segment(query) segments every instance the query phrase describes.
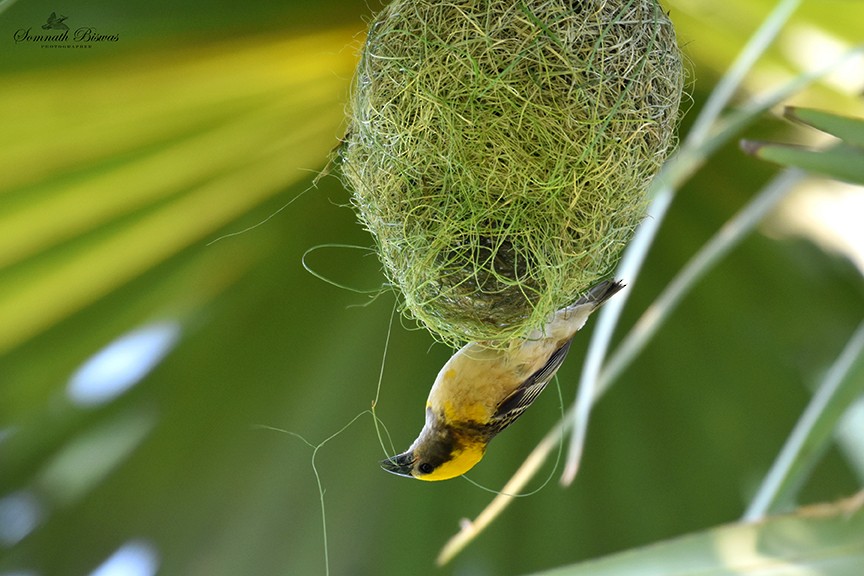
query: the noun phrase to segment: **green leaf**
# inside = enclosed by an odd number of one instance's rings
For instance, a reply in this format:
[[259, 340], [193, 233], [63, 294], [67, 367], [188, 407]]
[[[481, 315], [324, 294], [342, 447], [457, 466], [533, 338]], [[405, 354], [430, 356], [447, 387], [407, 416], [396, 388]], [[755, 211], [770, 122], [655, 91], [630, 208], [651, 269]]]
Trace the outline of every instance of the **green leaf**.
[[841, 142], [824, 150], [820, 150], [794, 145], [745, 140], [740, 143], [744, 151], [761, 159], [785, 166], [791, 166], [855, 184], [864, 185], [864, 120], [839, 115], [818, 110], [789, 107], [783, 112], [787, 118], [807, 124], [839, 138]]
[[[0, 110], [8, 111], [5, 125], [9, 137], [0, 142], [0, 194], [6, 201], [0, 210], [0, 326], [0, 354], [36, 336], [187, 248], [200, 247], [219, 236], [219, 231], [294, 184], [307, 178], [337, 141], [342, 115], [339, 100], [354, 62], [353, 56], [333, 50], [350, 41], [350, 30], [330, 30], [287, 39], [251, 38], [171, 51], [158, 66], [137, 54], [113, 62], [93, 61], [68, 70], [6, 75], [3, 83], [14, 87], [0, 95]], [[46, 111], [34, 94], [62, 93], [66, 103]]]
[[864, 560], [864, 491], [852, 498], [835, 503], [805, 507], [792, 514], [774, 517], [758, 523], [727, 525], [576, 565], [537, 573], [536, 576], [680, 576], [698, 574], [702, 576], [741, 575], [777, 576], [809, 574], [829, 574], [833, 576], [859, 576]]
[[850, 183], [864, 185], [864, 149], [848, 146], [841, 144], [826, 150], [816, 150], [792, 145], [763, 143], [750, 141], [743, 141], [742, 148], [747, 152], [761, 159], [783, 165], [796, 167]]
[[790, 119], [806, 124], [843, 140], [852, 146], [864, 147], [864, 119], [854, 118], [814, 109], [793, 107], [785, 107], [784, 116]]

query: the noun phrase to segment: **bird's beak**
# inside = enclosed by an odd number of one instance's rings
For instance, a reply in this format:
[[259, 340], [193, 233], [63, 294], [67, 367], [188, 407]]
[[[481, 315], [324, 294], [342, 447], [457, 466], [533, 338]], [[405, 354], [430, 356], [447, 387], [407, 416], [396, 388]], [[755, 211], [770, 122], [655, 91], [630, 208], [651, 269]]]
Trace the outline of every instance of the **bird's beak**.
[[411, 471], [414, 460], [413, 454], [409, 451], [380, 461], [380, 466], [386, 471], [398, 475], [408, 477], [412, 477]]

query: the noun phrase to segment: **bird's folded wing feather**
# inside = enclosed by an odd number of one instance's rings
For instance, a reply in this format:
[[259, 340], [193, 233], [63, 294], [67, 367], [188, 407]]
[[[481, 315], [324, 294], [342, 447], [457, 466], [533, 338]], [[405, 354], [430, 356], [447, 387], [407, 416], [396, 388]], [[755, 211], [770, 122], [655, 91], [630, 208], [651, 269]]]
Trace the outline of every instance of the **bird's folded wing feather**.
[[511, 395], [504, 399], [498, 407], [490, 422], [490, 427], [494, 433], [498, 433], [508, 426], [526, 410], [541, 393], [563, 363], [572, 341], [568, 341], [556, 350], [542, 367], [526, 379]]

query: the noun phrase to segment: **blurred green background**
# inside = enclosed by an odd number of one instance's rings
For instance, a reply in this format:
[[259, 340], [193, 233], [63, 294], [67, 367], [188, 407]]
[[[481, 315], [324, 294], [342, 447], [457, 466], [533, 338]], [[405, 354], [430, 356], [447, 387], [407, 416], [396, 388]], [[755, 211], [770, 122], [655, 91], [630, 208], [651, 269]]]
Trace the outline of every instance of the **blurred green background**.
[[[131, 575], [324, 574], [324, 532], [311, 448], [288, 430], [317, 445], [369, 408], [376, 394], [388, 330], [392, 329], [377, 411], [401, 451], [422, 426], [424, 400], [436, 373], [451, 352], [408, 321], [389, 323], [395, 297], [387, 291], [377, 298], [335, 287], [304, 271], [301, 258], [308, 249], [325, 244], [372, 245], [348, 206], [349, 196], [333, 175], [311, 184], [343, 131], [344, 104], [365, 21], [379, 6], [352, 0], [257, 2], [115, 2], [84, 0], [68, 6], [25, 0], [0, 5], [0, 575], [78, 575], [124, 565]], [[820, 218], [788, 205], [699, 284], [595, 412], [580, 476], [564, 490], [554, 481], [532, 497], [520, 499], [473, 545], [446, 568], [435, 568], [434, 557], [464, 517], [474, 517], [492, 496], [462, 479], [432, 485], [386, 475], [376, 463], [384, 455], [368, 413], [315, 453], [324, 490], [330, 569], [333, 574], [519, 575], [640, 545], [739, 518], [820, 379], [864, 315], [864, 281], [852, 258], [803, 233], [788, 215], [815, 225]], [[631, 324], [687, 259], [776, 172], [776, 168], [743, 155], [734, 144], [720, 151], [678, 196], [624, 313], [623, 326]], [[771, 7], [772, 1], [666, 1], [689, 61], [691, 101], [682, 134], [725, 68]], [[805, 3], [746, 83], [742, 98], [796, 75], [861, 37], [864, 3], [833, 0]], [[554, 389], [493, 445], [471, 479], [498, 489], [561, 414]], [[322, 248], [307, 255], [309, 267], [343, 285], [373, 292], [384, 281], [376, 258], [366, 250]], [[800, 493], [802, 503], [841, 499], [863, 484], [849, 453], [832, 446]], [[854, 67], [786, 102], [862, 116], [863, 65]], [[88, 26], [119, 39], [81, 49], [13, 40], [20, 28], [38, 35], [51, 12], [66, 16], [70, 30]], [[745, 136], [809, 143], [813, 133], [768, 116]], [[560, 373], [562, 395], [570, 404], [591, 327], [589, 322]], [[808, 186], [826, 202], [858, 194], [815, 180]]]

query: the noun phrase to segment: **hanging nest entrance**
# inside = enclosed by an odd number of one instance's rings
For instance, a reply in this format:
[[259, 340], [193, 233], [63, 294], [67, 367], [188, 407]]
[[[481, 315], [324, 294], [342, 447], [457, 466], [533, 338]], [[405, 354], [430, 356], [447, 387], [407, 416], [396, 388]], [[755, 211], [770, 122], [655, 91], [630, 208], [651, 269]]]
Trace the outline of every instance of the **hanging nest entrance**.
[[454, 344], [472, 339], [504, 343], [542, 325], [555, 310], [569, 304], [610, 272], [645, 212], [645, 190], [672, 148], [683, 82], [682, 63], [672, 24], [655, 0], [449, 0], [397, 0], [388, 5], [371, 24], [354, 82], [348, 131], [341, 149], [342, 171], [362, 223], [373, 235], [387, 276], [403, 296], [405, 309], [441, 340]]

